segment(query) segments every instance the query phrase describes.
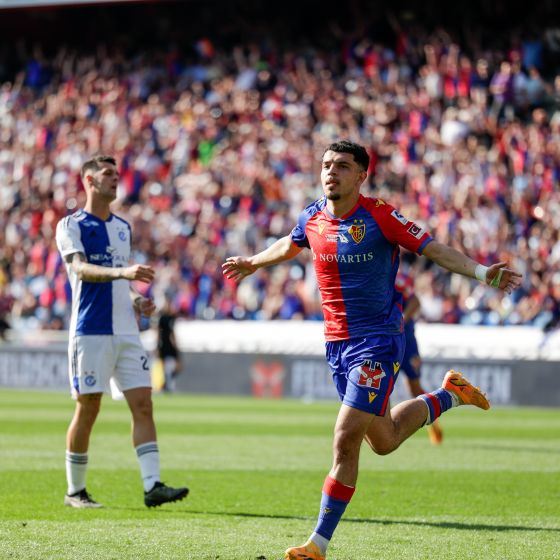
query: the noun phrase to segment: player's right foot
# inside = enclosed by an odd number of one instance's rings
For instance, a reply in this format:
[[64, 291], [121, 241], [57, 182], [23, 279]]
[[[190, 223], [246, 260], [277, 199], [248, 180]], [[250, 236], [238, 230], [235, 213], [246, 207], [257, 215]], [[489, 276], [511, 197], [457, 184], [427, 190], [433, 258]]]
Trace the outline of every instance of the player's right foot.
[[149, 492], [144, 492], [144, 502], [147, 507], [152, 507], [159, 506], [165, 503], [173, 502], [181, 500], [186, 497], [189, 492], [188, 488], [174, 488], [166, 486], [163, 482], [156, 482], [153, 488]]
[[442, 387], [445, 390], [456, 395], [460, 404], [464, 405], [468, 404], [476, 406], [484, 410], [488, 410], [490, 407], [490, 403], [485, 395], [479, 388], [472, 385], [460, 372], [456, 372], [453, 370], [449, 370], [446, 374], [443, 380]]
[[293, 547], [286, 550], [284, 560], [325, 560], [325, 556], [321, 552], [318, 546], [314, 542], [310, 541], [305, 544], [301, 546], [297, 547]]
[[443, 434], [437, 419], [433, 424], [427, 426], [428, 433], [430, 441], [434, 445], [440, 445], [443, 440]]
[[88, 492], [84, 489], [74, 494], [70, 495], [65, 495], [64, 500], [64, 505], [76, 508], [100, 508], [104, 506], [92, 499]]

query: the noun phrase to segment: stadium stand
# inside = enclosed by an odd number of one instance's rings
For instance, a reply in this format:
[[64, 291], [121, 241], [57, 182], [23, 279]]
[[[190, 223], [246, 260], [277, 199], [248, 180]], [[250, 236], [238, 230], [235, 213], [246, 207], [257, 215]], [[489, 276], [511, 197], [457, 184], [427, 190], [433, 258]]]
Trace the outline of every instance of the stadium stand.
[[[387, 3], [350, 2], [342, 14], [332, 12], [333, 2], [288, 1], [264, 11], [256, 2], [213, 3], [217, 10], [202, 10], [200, 2], [10, 12], [2, 19], [7, 39], [0, 53], [0, 319], [16, 330], [62, 329], [67, 325], [70, 293], [54, 241], [55, 223], [84, 202], [78, 171], [86, 156], [103, 151], [119, 158], [122, 181], [116, 212], [130, 221], [136, 238], [135, 260], [155, 265], [158, 278], [151, 291], [158, 303], [170, 297], [180, 316], [199, 319], [321, 319], [317, 290], [305, 256], [290, 265], [261, 271], [238, 288], [223, 279], [220, 264], [230, 254], [249, 254], [289, 232], [302, 206], [321, 195], [317, 162], [325, 145], [342, 136], [367, 145], [373, 159], [366, 191], [390, 200], [403, 214], [430, 229], [438, 240], [454, 245], [481, 262], [508, 261], [525, 275], [523, 288], [506, 297], [428, 266], [428, 262], [404, 254], [404, 266], [415, 268], [424, 321], [476, 325], [532, 325], [549, 330], [560, 321], [560, 23], [553, 18], [553, 2], [540, 2], [530, 17], [502, 3], [477, 2], [456, 7], [431, 1], [413, 10], [393, 1], [394, 12], [387, 12]], [[500, 25], [510, 33], [497, 35]]]

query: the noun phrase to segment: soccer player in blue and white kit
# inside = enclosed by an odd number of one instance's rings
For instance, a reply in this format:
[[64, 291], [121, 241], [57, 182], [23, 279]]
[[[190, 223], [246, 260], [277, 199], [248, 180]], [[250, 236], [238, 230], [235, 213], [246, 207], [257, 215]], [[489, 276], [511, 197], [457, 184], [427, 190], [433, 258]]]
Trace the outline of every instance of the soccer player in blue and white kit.
[[72, 289], [72, 311], [69, 333], [69, 371], [72, 393], [76, 400], [75, 412], [67, 433], [66, 466], [68, 488], [64, 500], [65, 505], [78, 508], [92, 508], [101, 507], [86, 490], [86, 476], [90, 435], [99, 411], [103, 392], [109, 389], [110, 381], [123, 393], [132, 414], [132, 437], [139, 462], [144, 486], [144, 501], [146, 506], [151, 507], [183, 499], [188, 493], [188, 488], [172, 488], [160, 482], [160, 460], [152, 409], [151, 382], [147, 356], [140, 340], [135, 311], [148, 316], [156, 310], [153, 302], [133, 291], [129, 281], [152, 283], [155, 271], [149, 266], [129, 263], [131, 244], [131, 229], [128, 223], [110, 212], [110, 205], [116, 198], [119, 175], [114, 157], [99, 155], [85, 162], [80, 172], [86, 193], [86, 202], [83, 209], [62, 219], [57, 225], [56, 238], [58, 249], [65, 262]]
[[324, 196], [305, 208], [291, 234], [278, 240], [265, 250], [253, 256], [232, 256], [222, 265], [225, 276], [238, 281], [264, 267], [291, 259], [307, 247], [311, 250], [321, 296], [325, 322], [326, 354], [342, 402], [335, 426], [332, 467], [324, 482], [317, 526], [306, 543], [286, 550], [285, 560], [324, 560], [329, 542], [355, 490], [361, 445], [364, 439], [374, 452], [383, 455], [390, 453], [421, 427], [430, 424], [444, 412], [455, 406], [470, 404], [486, 410], [491, 407], [485, 395], [458, 372], [451, 370], [445, 374], [441, 388], [389, 408], [389, 398], [402, 362], [405, 343], [403, 330], [402, 297], [395, 289], [395, 280], [399, 264], [399, 246], [425, 256], [445, 268], [509, 293], [520, 284], [520, 274], [506, 268], [504, 262], [485, 267], [459, 252], [434, 240], [424, 229], [400, 214], [396, 209], [381, 199], [362, 196], [359, 191], [367, 176], [369, 157], [364, 147], [349, 141], [339, 141], [328, 146], [323, 155], [321, 177]]

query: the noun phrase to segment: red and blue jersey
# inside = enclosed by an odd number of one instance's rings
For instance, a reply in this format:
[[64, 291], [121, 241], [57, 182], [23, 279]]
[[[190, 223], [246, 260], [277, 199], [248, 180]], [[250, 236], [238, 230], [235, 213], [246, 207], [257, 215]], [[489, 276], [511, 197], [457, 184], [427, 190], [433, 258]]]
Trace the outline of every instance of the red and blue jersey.
[[358, 202], [347, 214], [339, 218], [335, 217], [327, 210], [325, 196], [307, 206], [299, 216], [298, 223], [291, 233], [292, 240], [297, 246], [310, 248], [320, 290], [325, 324], [325, 336], [328, 341], [344, 340], [381, 334], [396, 334], [402, 332], [402, 295], [395, 288], [395, 281], [399, 265], [399, 246], [420, 254], [432, 238], [429, 233], [400, 214], [395, 208], [381, 200], [360, 195]]

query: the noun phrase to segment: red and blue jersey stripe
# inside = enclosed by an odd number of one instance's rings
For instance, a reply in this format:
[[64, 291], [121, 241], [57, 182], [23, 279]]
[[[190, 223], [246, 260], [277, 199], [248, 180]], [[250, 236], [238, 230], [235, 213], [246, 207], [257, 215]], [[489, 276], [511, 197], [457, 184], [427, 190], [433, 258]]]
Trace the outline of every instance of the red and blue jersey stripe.
[[299, 216], [298, 223], [291, 233], [292, 240], [297, 246], [311, 248], [321, 298], [325, 323], [325, 336], [328, 341], [343, 340], [380, 334], [402, 333], [402, 295], [394, 289], [399, 263], [399, 246], [420, 254], [432, 238], [429, 233], [413, 222], [406, 219], [393, 207], [380, 199], [360, 196], [358, 202], [346, 215], [337, 218], [327, 210], [325, 196], [307, 206]]

